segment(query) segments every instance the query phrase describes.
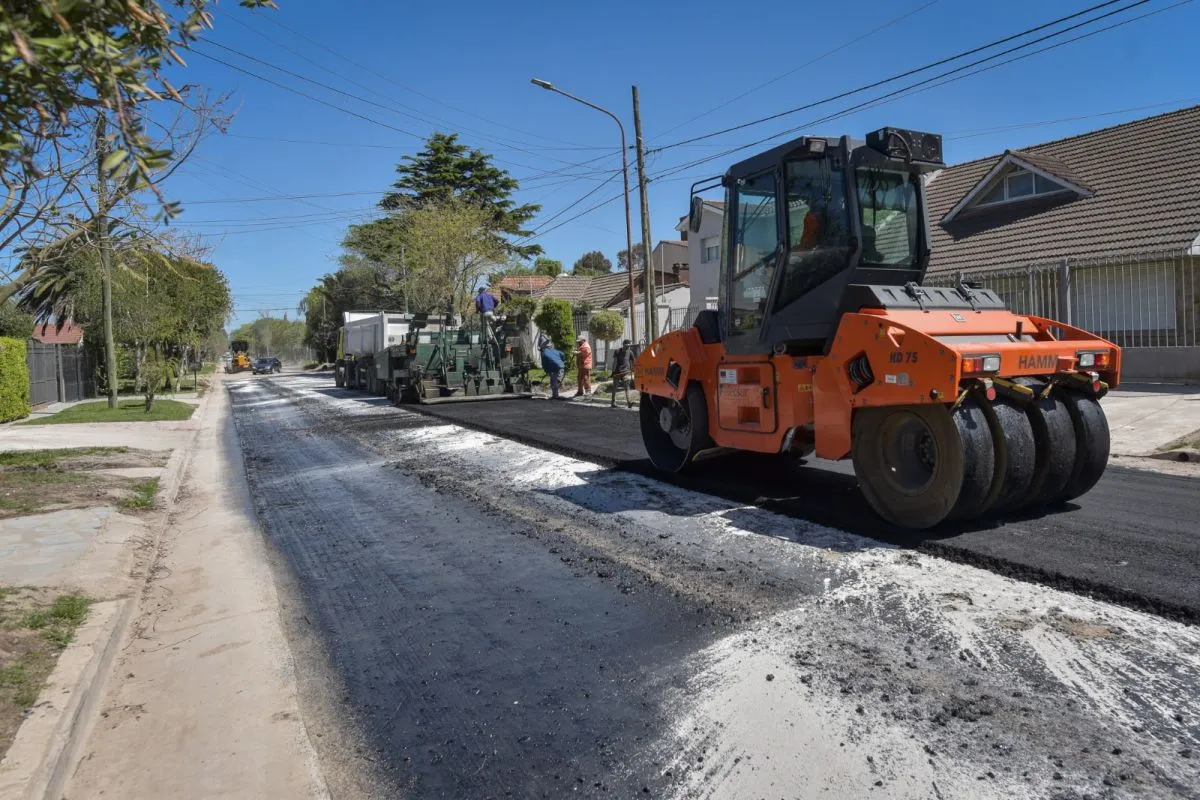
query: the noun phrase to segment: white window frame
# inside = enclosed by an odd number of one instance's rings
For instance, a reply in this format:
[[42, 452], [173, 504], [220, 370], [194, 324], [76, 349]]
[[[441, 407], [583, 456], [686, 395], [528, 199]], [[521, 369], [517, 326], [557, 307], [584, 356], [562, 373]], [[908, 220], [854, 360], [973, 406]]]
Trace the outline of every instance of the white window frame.
[[[979, 207], [986, 207], [1025, 200], [1035, 197], [1049, 195], [1072, 190], [1035, 172], [1024, 169], [1013, 169], [992, 185], [983, 195], [988, 194], [999, 186], [1003, 186], [1003, 198], [989, 201], [980, 200], [974, 204]], [[1033, 189], [1032, 193], [1010, 196], [1009, 186], [1010, 180], [1015, 177], [1021, 177], [1027, 175], [1031, 177]], [[1045, 191], [1038, 191], [1038, 180], [1054, 183], [1058, 187]]]
[[[721, 236], [703, 237], [700, 242], [701, 248], [701, 263], [709, 263], [719, 261], [720, 256]], [[706, 244], [714, 241], [715, 244]]]

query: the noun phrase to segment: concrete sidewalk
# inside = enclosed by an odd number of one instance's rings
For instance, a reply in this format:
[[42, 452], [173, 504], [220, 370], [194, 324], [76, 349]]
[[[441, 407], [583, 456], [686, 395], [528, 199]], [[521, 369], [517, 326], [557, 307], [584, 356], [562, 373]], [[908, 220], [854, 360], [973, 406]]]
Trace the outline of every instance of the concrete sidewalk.
[[1181, 438], [1200, 430], [1200, 386], [1165, 384], [1125, 384], [1109, 393], [1102, 402], [1109, 424], [1113, 454], [1125, 456], [1143, 456], [1152, 454], [1167, 447]]
[[200, 429], [185, 470], [179, 502], [174, 505], [111, 676], [99, 707], [101, 712], [80, 751], [81, 758], [62, 795], [68, 797], [106, 797], [139, 800], [155, 798], [323, 798], [329, 795], [299, 705], [295, 666], [283, 631], [279, 602], [264, 543], [253, 514], [226, 393], [218, 377], [198, 414]]

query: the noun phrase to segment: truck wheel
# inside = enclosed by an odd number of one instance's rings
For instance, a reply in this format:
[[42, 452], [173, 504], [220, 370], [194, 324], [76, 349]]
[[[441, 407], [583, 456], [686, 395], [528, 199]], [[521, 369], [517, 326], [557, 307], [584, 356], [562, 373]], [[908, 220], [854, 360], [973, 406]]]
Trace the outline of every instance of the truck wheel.
[[927, 529], [943, 521], [955, 507], [962, 489], [966, 470], [963, 444], [955, 418], [944, 404], [859, 409], [855, 414], [852, 429], [852, 459], [862, 492], [875, 511], [888, 522], [910, 529]]
[[697, 454], [714, 446], [708, 428], [707, 402], [701, 389], [694, 385], [690, 385], [682, 401], [643, 393], [640, 402], [640, 423], [643, 441], [647, 453], [655, 467], [666, 472], [682, 472], [688, 468]]

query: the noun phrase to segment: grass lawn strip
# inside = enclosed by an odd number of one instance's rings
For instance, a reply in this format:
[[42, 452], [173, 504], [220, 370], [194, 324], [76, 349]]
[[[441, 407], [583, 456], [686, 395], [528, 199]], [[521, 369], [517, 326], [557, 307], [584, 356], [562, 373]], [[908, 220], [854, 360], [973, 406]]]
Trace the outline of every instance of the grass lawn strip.
[[130, 467], [164, 467], [169, 454], [115, 447], [109, 448], [92, 447], [66, 449], [0, 452], [0, 519], [59, 510], [110, 505], [133, 511], [153, 509], [159, 480], [136, 479], [99, 473], [91, 470]]
[[105, 401], [82, 403], [67, 408], [53, 415], [27, 421], [19, 424], [26, 425], [67, 424], [105, 422], [173, 421], [190, 419], [197, 407], [183, 402], [166, 399], [156, 400], [150, 412], [145, 411], [144, 400], [119, 400], [118, 408], [110, 409]]
[[7, 751], [28, 710], [36, 701], [61, 652], [71, 640], [76, 629], [86, 618], [90, 603], [86, 597], [70, 594], [55, 594], [42, 589], [0, 587], [0, 758]]

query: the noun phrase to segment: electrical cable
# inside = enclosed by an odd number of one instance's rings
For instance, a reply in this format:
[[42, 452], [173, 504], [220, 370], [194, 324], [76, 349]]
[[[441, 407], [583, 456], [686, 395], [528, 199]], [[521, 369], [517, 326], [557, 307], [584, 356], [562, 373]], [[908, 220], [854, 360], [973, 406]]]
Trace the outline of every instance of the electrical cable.
[[[674, 143], [653, 148], [657, 151], [669, 149], [684, 144], [700, 141], [770, 121], [872, 89], [967, 57], [1115, 4], [1123, 0], [1107, 0], [1080, 11], [938, 60], [876, 81], [780, 112], [716, 131], [685, 139]], [[1070, 30], [1145, 3], [1151, 0], [1137, 0], [1132, 4], [1068, 28], [956, 69], [964, 70], [983, 62], [1062, 34]]]

